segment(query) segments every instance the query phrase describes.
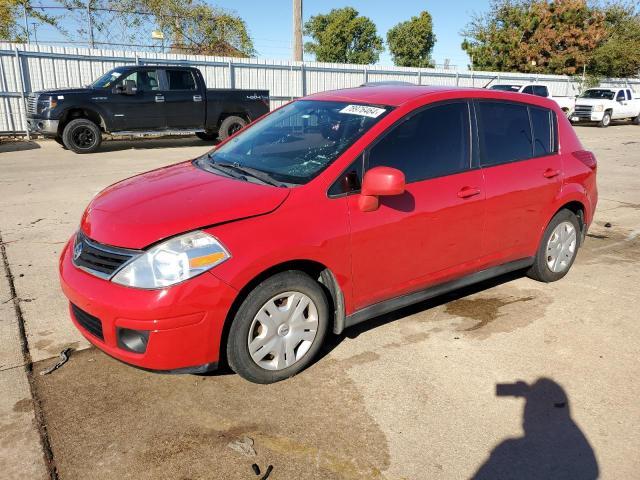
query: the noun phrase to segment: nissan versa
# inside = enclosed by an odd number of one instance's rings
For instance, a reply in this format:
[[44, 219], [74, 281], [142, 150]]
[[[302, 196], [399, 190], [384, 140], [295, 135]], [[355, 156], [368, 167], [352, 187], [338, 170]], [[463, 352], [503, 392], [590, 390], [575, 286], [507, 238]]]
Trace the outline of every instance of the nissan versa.
[[328, 332], [338, 334], [351, 325], [442, 293], [510, 271], [525, 270], [530, 277], [545, 282], [557, 281], [569, 271], [591, 222], [597, 201], [595, 157], [582, 147], [566, 117], [553, 101], [535, 96], [491, 90], [457, 89], [391, 85], [378, 85], [316, 94], [287, 104], [233, 136], [202, 157], [132, 177], [108, 187], [92, 200], [82, 217], [80, 228], [64, 248], [59, 262], [62, 287], [70, 302], [71, 319], [87, 339], [106, 353], [128, 364], [157, 371], [202, 373], [226, 362], [236, 373], [253, 382], [268, 383], [288, 378], [311, 364]]

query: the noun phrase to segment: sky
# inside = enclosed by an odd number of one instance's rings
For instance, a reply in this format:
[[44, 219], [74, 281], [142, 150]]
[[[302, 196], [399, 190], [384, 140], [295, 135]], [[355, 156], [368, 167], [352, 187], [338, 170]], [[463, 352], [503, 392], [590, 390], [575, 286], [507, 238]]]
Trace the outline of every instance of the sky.
[[[397, 23], [407, 20], [425, 9], [432, 15], [435, 35], [437, 39], [432, 56], [437, 63], [442, 64], [447, 57], [452, 65], [457, 65], [459, 69], [465, 69], [469, 61], [468, 56], [460, 47], [462, 40], [460, 33], [470, 19], [474, 12], [481, 13], [489, 8], [489, 0], [368, 0], [303, 0], [303, 22], [308, 20], [310, 16], [322, 13], [327, 13], [333, 8], [352, 6], [362, 15], [369, 17], [377, 26], [378, 35], [386, 40], [386, 32]], [[211, 4], [235, 11], [245, 20], [252, 36], [259, 56], [264, 58], [287, 59], [291, 58], [292, 0], [217, 0]], [[393, 65], [389, 52], [385, 49], [378, 63], [384, 65]], [[305, 60], [313, 60], [312, 56], [305, 54]]]
[[[378, 35], [386, 40], [386, 32], [399, 22], [407, 20], [425, 10], [432, 14], [436, 42], [432, 56], [437, 65], [443, 64], [447, 58], [451, 66], [456, 66], [463, 71], [469, 63], [468, 55], [459, 47], [462, 41], [460, 32], [469, 21], [474, 13], [481, 13], [489, 8], [490, 0], [340, 0], [303, 0], [303, 22], [307, 21], [311, 16], [322, 13], [328, 13], [331, 9], [352, 6], [362, 15], [368, 17], [376, 24]], [[204, 0], [206, 3], [236, 12], [246, 23], [253, 40], [258, 57], [266, 59], [290, 59], [292, 55], [291, 49], [292, 39], [292, 0]], [[44, 44], [47, 40], [68, 41], [61, 34], [46, 26], [39, 25], [37, 34], [38, 40]], [[381, 54], [378, 64], [385, 65], [394, 64], [387, 49]], [[71, 30], [72, 16], [67, 16], [64, 26]], [[48, 13], [64, 15], [64, 11], [55, 10]], [[44, 5], [54, 3], [44, 0], [36, 3]], [[313, 56], [305, 53], [305, 60], [313, 60]], [[148, 43], [154, 43], [149, 33]]]

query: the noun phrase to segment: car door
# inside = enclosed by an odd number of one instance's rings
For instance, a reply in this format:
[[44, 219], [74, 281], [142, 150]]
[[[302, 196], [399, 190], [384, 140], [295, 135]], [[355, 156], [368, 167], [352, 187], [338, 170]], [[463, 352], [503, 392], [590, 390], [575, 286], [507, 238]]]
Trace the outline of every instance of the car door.
[[198, 89], [196, 78], [191, 70], [187, 69], [174, 69], [168, 68], [164, 70], [165, 74], [165, 82], [162, 93], [164, 99], [167, 122], [168, 129], [203, 129], [205, 118], [205, 100], [203, 97], [204, 93]]
[[614, 106], [613, 107], [613, 111], [612, 118], [617, 119], [624, 118], [630, 114], [629, 109], [629, 103], [626, 98], [625, 90], [618, 90], [616, 93]]
[[528, 257], [534, 254], [540, 234], [549, 214], [549, 210], [561, 187], [561, 162], [558, 154], [555, 113], [548, 109], [529, 106], [520, 103], [488, 100], [480, 100], [475, 103], [478, 122], [478, 133], [480, 148], [480, 163], [484, 173], [486, 197], [485, 203], [486, 211], [485, 232], [482, 251], [486, 261], [497, 264]]
[[365, 151], [363, 158], [367, 170], [379, 166], [387, 166], [399, 169], [405, 174], [406, 190], [402, 195], [380, 198], [380, 206], [376, 211], [362, 212], [358, 204], [358, 195], [349, 196], [348, 202], [350, 217], [354, 304], [357, 309], [387, 299], [417, 290], [461, 272], [468, 271], [480, 252], [483, 223], [483, 201], [484, 197], [482, 171], [470, 168], [472, 159], [470, 109], [467, 101], [452, 101], [428, 106], [411, 114], [394, 126]]
[[[158, 74], [156, 70], [150, 69], [132, 71], [118, 80], [113, 91], [109, 95], [109, 109], [112, 113], [113, 131], [140, 130], [156, 130], [164, 128], [165, 124], [164, 105], [156, 101], [156, 95], [159, 91]], [[133, 81], [135, 85], [135, 92], [131, 95], [124, 93], [123, 89], [126, 81]]]

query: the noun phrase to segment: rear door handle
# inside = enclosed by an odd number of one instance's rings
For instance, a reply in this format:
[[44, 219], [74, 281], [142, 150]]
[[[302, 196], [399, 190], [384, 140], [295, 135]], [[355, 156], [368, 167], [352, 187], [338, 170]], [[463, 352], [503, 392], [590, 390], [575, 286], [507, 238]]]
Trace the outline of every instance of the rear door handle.
[[194, 95], [193, 97], [193, 101], [196, 102], [201, 102], [202, 100], [202, 96], [200, 95]]
[[543, 176], [546, 178], [550, 179], [555, 177], [559, 175], [560, 173], [560, 171], [556, 169], [548, 168], [544, 171]]
[[164, 100], [165, 100], [163, 95], [157, 94], [155, 97], [155, 102], [160, 103], [164, 102]]
[[467, 198], [480, 194], [480, 189], [473, 187], [469, 187], [467, 186], [462, 188], [462, 189], [458, 191], [457, 196], [460, 198]]

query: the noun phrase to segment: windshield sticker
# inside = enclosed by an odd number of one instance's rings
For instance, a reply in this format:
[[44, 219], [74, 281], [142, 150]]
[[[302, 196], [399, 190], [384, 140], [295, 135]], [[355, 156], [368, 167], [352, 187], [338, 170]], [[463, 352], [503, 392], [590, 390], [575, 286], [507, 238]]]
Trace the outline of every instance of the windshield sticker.
[[341, 110], [340, 109], [340, 113], [370, 117], [371, 118], [376, 118], [386, 111], [385, 109], [376, 107], [360, 105], [349, 105]]

